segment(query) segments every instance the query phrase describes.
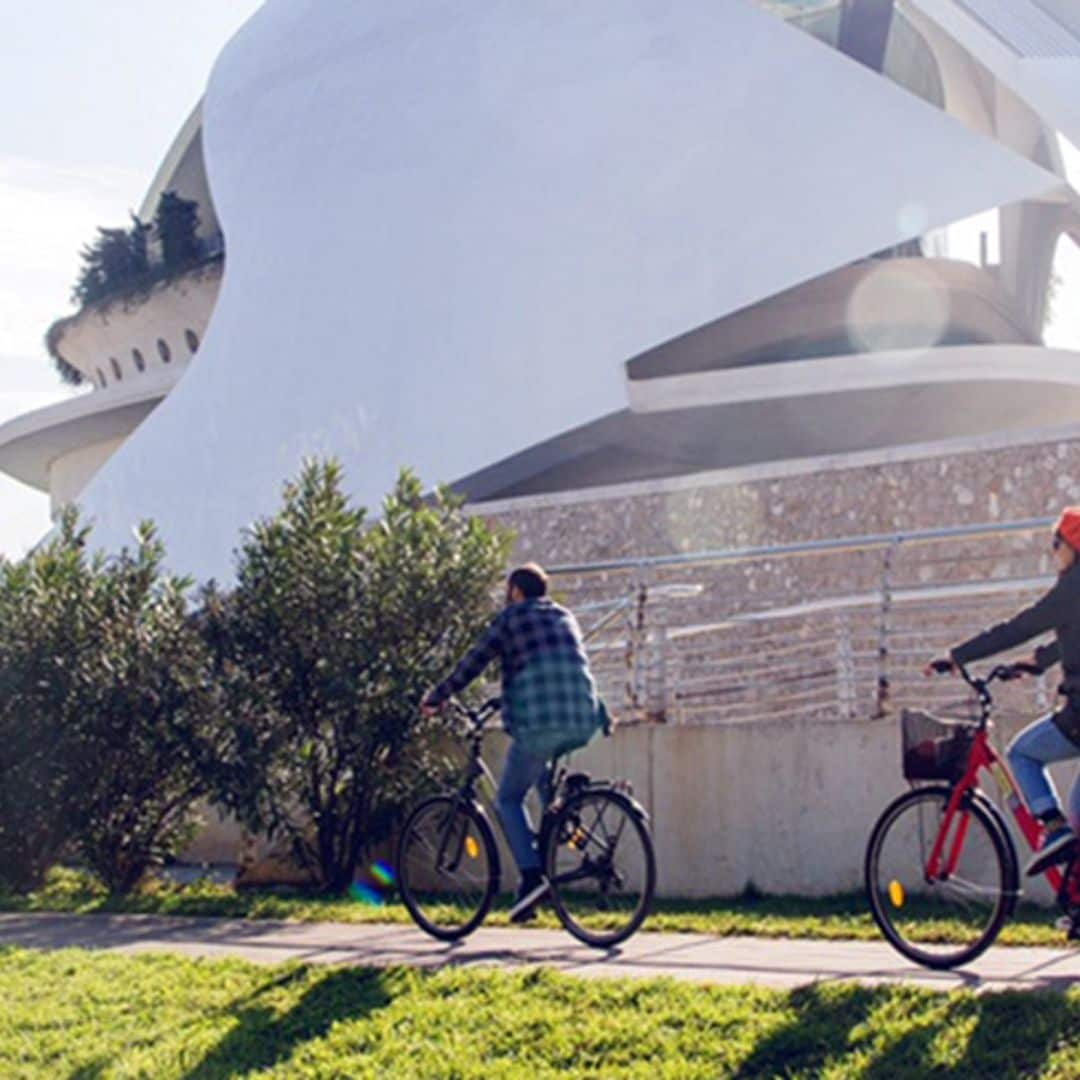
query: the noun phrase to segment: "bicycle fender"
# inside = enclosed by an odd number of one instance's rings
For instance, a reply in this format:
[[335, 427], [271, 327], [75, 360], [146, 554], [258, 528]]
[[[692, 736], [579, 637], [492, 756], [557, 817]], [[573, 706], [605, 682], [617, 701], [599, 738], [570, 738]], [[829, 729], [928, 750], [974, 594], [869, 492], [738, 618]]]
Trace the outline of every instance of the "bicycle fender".
[[[1014, 912], [1020, 895], [1019, 862], [1015, 844], [1004, 817], [995, 803], [979, 787], [967, 791], [964, 801], [977, 804], [985, 813], [998, 830], [1005, 849], [1011, 860], [1012, 880], [1007, 883], [1006, 911], [1010, 917]], [[947, 798], [952, 792], [952, 788], [942, 785], [934, 785], [933, 788]]]
[[647, 810], [632, 796], [624, 795], [638, 819], [644, 824], [648, 824], [650, 820], [650, 816]]
[[499, 832], [491, 823], [490, 817], [481, 803], [474, 799], [471, 804], [473, 810], [489, 829], [495, 841], [493, 848], [493, 859], [491, 867], [492, 877], [495, 883], [496, 896], [501, 888], [501, 865], [498, 840]]
[[650, 820], [649, 813], [637, 799], [631, 794], [615, 787], [609, 782], [591, 784], [587, 790], [594, 791], [600, 791], [618, 795], [627, 802], [635, 816], [644, 824], [648, 824]]
[[977, 788], [970, 792], [968, 797], [984, 810], [998, 828], [1007, 851], [1012, 860], [1013, 880], [1010, 885], [1007, 902], [1007, 910], [1010, 917], [1014, 912], [1020, 895], [1019, 863], [1015, 844], [1004, 817], [997, 805], [981, 790]]

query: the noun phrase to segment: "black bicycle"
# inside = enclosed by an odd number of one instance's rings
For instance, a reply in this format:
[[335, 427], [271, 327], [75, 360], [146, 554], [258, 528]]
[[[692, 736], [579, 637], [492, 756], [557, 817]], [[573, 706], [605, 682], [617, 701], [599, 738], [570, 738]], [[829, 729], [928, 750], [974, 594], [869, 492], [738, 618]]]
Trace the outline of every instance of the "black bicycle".
[[[563, 927], [577, 939], [593, 947], [609, 948], [631, 937], [647, 916], [655, 888], [656, 863], [646, 814], [625, 782], [595, 781], [583, 773], [569, 773], [562, 758], [551, 763], [545, 788], [552, 795], [541, 816], [538, 841], [543, 868], [550, 885], [550, 900]], [[402, 830], [397, 851], [397, 879], [402, 899], [417, 925], [436, 938], [447, 941], [461, 939], [481, 925], [500, 889], [500, 860], [493, 827], [477, 795], [481, 779], [494, 791], [495, 781], [481, 754], [485, 723], [500, 709], [500, 699], [493, 698], [474, 711], [453, 700], [448, 707], [467, 724], [468, 758], [458, 789], [427, 798], [413, 809]]]

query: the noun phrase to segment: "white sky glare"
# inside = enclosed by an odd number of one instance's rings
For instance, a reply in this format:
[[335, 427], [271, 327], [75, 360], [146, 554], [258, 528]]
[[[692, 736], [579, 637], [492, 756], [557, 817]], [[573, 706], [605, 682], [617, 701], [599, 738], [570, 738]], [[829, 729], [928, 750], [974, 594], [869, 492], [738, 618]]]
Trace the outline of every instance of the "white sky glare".
[[[73, 393], [60, 383], [42, 343], [48, 325], [70, 309], [69, 294], [79, 266], [79, 252], [101, 226], [124, 225], [140, 203], [169, 145], [204, 90], [212, 65], [226, 42], [261, 5], [261, 0], [110, 0], [104, 5], [82, 0], [45, 0], [21, 7], [7, 23], [0, 53], [0, 91], [7, 106], [0, 114], [0, 422]], [[16, 558], [41, 537], [49, 525], [47, 497], [0, 475], [0, 553]], [[1080, 248], [1064, 244], [1057, 266], [1066, 283], [1055, 303], [1055, 320], [1047, 329], [1047, 344], [1080, 348]], [[1066, 144], [1064, 148], [1072, 182], [1080, 185], [1080, 152]]]
[[[44, 349], [43, 337], [50, 323], [70, 310], [69, 294], [78, 270], [80, 249], [95, 236], [98, 226], [126, 225], [129, 211], [137, 209], [171, 141], [202, 94], [214, 62], [226, 42], [261, 5], [261, 0], [111, 0], [105, 5], [80, 0], [45, 0], [20, 7], [17, 16], [8, 19], [0, 52], [0, 93], [6, 104], [0, 116], [0, 422], [67, 396]], [[17, 558], [48, 529], [47, 497], [0, 475], [0, 553]]]

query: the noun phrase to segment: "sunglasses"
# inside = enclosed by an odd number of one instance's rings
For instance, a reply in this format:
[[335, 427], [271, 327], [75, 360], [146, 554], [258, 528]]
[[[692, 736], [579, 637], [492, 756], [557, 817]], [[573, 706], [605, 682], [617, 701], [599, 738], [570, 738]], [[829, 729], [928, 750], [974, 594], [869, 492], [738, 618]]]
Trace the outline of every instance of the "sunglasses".
[[1059, 550], [1064, 544], [1064, 541], [1060, 535], [1054, 534], [1052, 541], [1052, 549], [1055, 551]]

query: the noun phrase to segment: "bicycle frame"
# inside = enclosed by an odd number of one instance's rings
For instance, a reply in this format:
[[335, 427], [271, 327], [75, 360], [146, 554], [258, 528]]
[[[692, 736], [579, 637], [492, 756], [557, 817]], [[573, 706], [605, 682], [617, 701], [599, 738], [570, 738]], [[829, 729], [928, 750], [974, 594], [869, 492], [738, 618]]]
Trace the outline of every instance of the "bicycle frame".
[[[485, 811], [493, 809], [499, 783], [482, 755], [482, 740], [487, 718], [494, 714], [501, 704], [499, 698], [492, 698], [478, 710], [469, 710], [451, 698], [450, 706], [472, 724], [468, 735], [469, 745], [469, 760], [464, 772], [463, 779], [452, 793], [457, 803], [479, 803]], [[541, 820], [537, 835], [542, 843], [549, 821], [549, 808], [567, 773], [564, 758], [557, 758], [548, 764], [546, 775], [539, 785], [541, 796]], [[505, 828], [497, 812], [488, 814], [505, 840]], [[439, 850], [438, 859], [441, 865], [449, 833], [448, 829]], [[482, 794], [478, 790], [478, 781], [482, 781], [485, 789]], [[548, 798], [542, 795], [546, 789]]]
[[[925, 870], [927, 881], [946, 880], [955, 873], [962, 852], [970, 815], [961, 811], [966, 798], [978, 789], [978, 776], [983, 769], [992, 776], [1022, 835], [1033, 852], [1038, 848], [1042, 827], [1024, 802], [1020, 789], [1007, 765], [996, 752], [988, 737], [989, 719], [992, 703], [986, 685], [1003, 669], [995, 669], [988, 680], [972, 680], [962, 668], [962, 675], [978, 694], [982, 710], [982, 716], [969, 753], [967, 767], [961, 779], [955, 783], [936, 839]], [[1080, 874], [1072, 873], [1073, 862], [1064, 871], [1058, 866], [1050, 866], [1044, 873], [1056, 896], [1073, 904], [1080, 903]], [[948, 836], [959, 813], [960, 817], [950, 845]], [[1067, 888], [1067, 894], [1063, 897], [1063, 886]]]

